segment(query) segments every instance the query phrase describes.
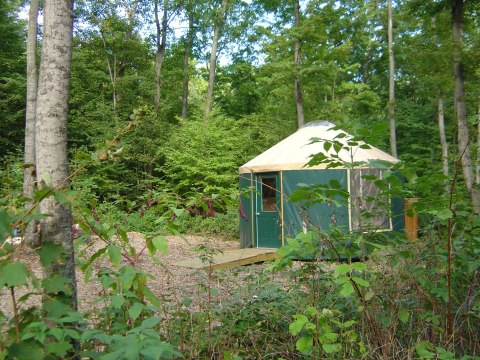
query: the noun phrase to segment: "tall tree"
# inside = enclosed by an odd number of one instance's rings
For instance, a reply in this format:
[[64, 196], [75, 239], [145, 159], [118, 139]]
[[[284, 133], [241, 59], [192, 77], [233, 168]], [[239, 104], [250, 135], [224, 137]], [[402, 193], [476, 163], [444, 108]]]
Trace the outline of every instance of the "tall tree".
[[227, 13], [229, 0], [222, 0], [220, 11], [215, 19], [214, 32], [213, 36], [210, 56], [209, 69], [209, 76], [207, 92], [205, 106], [205, 118], [207, 118], [211, 111], [213, 99], [214, 86], [215, 82], [215, 74], [216, 70], [218, 45], [222, 29]]
[[[39, 186], [45, 186], [63, 189], [68, 185], [69, 167], [67, 156], [67, 119], [70, 78], [72, 44], [73, 0], [44, 0], [44, 23], [40, 66], [38, 86], [38, 93], [36, 113], [35, 148], [37, 172], [37, 179]], [[71, 227], [72, 223], [71, 212], [69, 205], [57, 201], [55, 197], [51, 196], [42, 200], [40, 204], [40, 211], [47, 215], [40, 223], [40, 240], [43, 246], [54, 244], [63, 248], [64, 256], [64, 261], [55, 260], [46, 271], [50, 274], [60, 274], [70, 280], [69, 291], [65, 293], [63, 298], [73, 309], [77, 309], [75, 267]]]
[[294, 27], [297, 31], [295, 39], [294, 59], [295, 73], [294, 85], [295, 99], [297, 114], [297, 128], [301, 128], [305, 123], [304, 109], [301, 85], [301, 74], [300, 70], [301, 56], [301, 41], [298, 29], [300, 25], [300, 7], [299, 0], [294, 0]]
[[451, 10], [452, 14], [452, 26], [454, 46], [454, 83], [455, 81], [454, 96], [455, 111], [457, 119], [459, 154], [461, 158], [462, 167], [465, 184], [470, 196], [475, 213], [480, 213], [480, 188], [477, 186], [474, 174], [471, 154], [469, 128], [467, 116], [467, 108], [465, 98], [464, 69], [463, 59], [462, 55], [463, 43], [464, 7], [464, 0], [454, 0]]
[[395, 72], [394, 58], [393, 43], [393, 21], [392, 0], [387, 0], [388, 16], [388, 47], [389, 69], [389, 92], [388, 111], [389, 115], [390, 135], [390, 142], [391, 152], [394, 157], [397, 157], [396, 133], [395, 114], [395, 78], [394, 80]]
[[[443, 96], [440, 95], [438, 99], [437, 114], [438, 125], [442, 154], [442, 165], [443, 173], [447, 178], [449, 175], [449, 171], [448, 148], [448, 143], [446, 137], [445, 129], [444, 108], [444, 103]], [[445, 180], [445, 188], [447, 194], [449, 190], [449, 182]]]
[[[37, 38], [38, 18], [39, 5], [38, 0], [32, 0], [30, 4], [28, 25], [27, 46], [27, 86], [25, 132], [24, 155], [24, 169], [23, 192], [25, 198], [28, 199], [25, 204], [25, 209], [28, 211], [34, 203], [31, 200], [33, 196], [35, 185], [35, 116], [37, 101], [37, 89], [38, 75], [36, 59]], [[34, 221], [28, 223], [24, 236], [26, 243], [30, 245], [37, 245], [34, 230]]]
[[158, 0], [154, 0], [155, 11], [156, 38], [156, 42], [157, 50], [156, 48], [155, 67], [155, 87], [154, 104], [154, 108], [157, 110], [160, 104], [161, 88], [161, 73], [162, 65], [164, 61], [167, 37], [167, 25], [168, 21], [167, 17], [168, 13], [168, 0], [163, 0], [163, 10], [162, 19], [161, 22], [158, 13], [159, 11]]
[[188, 18], [188, 32], [185, 40], [185, 44], [183, 58], [183, 75], [182, 98], [182, 106], [181, 115], [183, 119], [186, 119], [188, 114], [188, 107], [189, 85], [190, 74], [189, 61], [193, 45], [194, 20], [194, 16], [193, 1], [187, 1], [186, 10]]

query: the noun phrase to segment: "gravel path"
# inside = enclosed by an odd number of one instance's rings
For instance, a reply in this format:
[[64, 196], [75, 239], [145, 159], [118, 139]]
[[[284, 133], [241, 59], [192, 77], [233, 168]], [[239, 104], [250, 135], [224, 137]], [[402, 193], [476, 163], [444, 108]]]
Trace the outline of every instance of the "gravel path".
[[[208, 283], [208, 271], [185, 268], [173, 265], [174, 262], [200, 255], [194, 250], [197, 245], [205, 245], [213, 249], [233, 249], [239, 246], [238, 241], [225, 241], [219, 238], [209, 238], [198, 236], [167, 236], [169, 250], [167, 254], [156, 254], [157, 261], [153, 261], [147, 249], [144, 250], [135, 262], [135, 266], [140, 268], [153, 277], [148, 280], [148, 285], [154, 294], [164, 303], [179, 303], [186, 297], [191, 297], [192, 309], [204, 307], [206, 300], [205, 287]], [[218, 290], [218, 296], [215, 297], [215, 301], [220, 302], [231, 298], [238, 289], [239, 282], [253, 274], [262, 270], [266, 265], [250, 265], [250, 266], [233, 269], [220, 270], [213, 272], [210, 278], [210, 286]], [[78, 302], [80, 311], [87, 311], [98, 305], [95, 300], [102, 296], [102, 287], [98, 281], [84, 281], [84, 273], [77, 267]], [[41, 277], [41, 268], [37, 256], [26, 250], [22, 245], [18, 245], [15, 258], [25, 262], [37, 277]], [[0, 308], [7, 317], [11, 317], [13, 313], [11, 297], [8, 289], [4, 288], [0, 294]], [[130, 244], [138, 253], [145, 247], [146, 241], [143, 235], [137, 232], [127, 232]], [[93, 238], [87, 249], [83, 249], [87, 255], [92, 254], [105, 245], [101, 240]], [[39, 295], [34, 295], [21, 305], [27, 307], [40, 304], [41, 299]], [[96, 272], [109, 263], [106, 258], [96, 260], [92, 265]], [[17, 298], [30, 290], [26, 288], [16, 290]]]

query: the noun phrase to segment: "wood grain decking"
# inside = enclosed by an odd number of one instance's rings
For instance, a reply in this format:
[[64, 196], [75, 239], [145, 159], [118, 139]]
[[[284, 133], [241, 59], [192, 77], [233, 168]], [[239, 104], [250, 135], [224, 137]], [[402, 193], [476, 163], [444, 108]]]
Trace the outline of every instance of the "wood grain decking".
[[[276, 252], [277, 249], [271, 248], [247, 248], [243, 249], [234, 249], [224, 250], [223, 253], [213, 255], [213, 259], [212, 269], [221, 269], [256, 263], [278, 258], [279, 256]], [[209, 264], [201, 261], [199, 257], [195, 257], [173, 263], [173, 265], [178, 266], [196, 269], [201, 269], [208, 268]]]

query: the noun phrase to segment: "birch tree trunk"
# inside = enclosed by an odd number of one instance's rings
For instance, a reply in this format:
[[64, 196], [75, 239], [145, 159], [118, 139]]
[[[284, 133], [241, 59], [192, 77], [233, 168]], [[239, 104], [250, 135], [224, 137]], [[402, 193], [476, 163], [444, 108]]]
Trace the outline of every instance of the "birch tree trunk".
[[395, 84], [394, 79], [395, 67], [394, 63], [393, 40], [393, 23], [392, 4], [392, 0], [388, 0], [388, 45], [389, 67], [389, 100], [388, 104], [389, 114], [390, 136], [390, 140], [391, 150], [392, 156], [397, 157], [396, 131], [395, 116]]
[[[67, 119], [71, 64], [72, 42], [73, 0], [44, 0], [44, 26], [38, 88], [38, 93], [36, 117], [36, 137], [35, 141], [37, 174], [37, 179], [39, 186], [55, 187], [61, 190], [67, 186], [69, 171], [69, 166], [67, 156]], [[40, 202], [40, 211], [48, 216], [40, 223], [40, 238], [43, 247], [49, 242], [63, 247], [65, 257], [63, 261], [56, 261], [47, 268], [47, 274], [58, 273], [72, 280], [69, 288], [73, 291], [69, 295], [59, 294], [59, 299], [66, 302], [75, 310], [77, 305], [76, 296], [75, 268], [71, 228], [72, 222], [70, 206], [60, 203], [51, 195]]]
[[220, 34], [227, 12], [228, 4], [228, 0], [222, 0], [221, 10], [219, 15], [215, 21], [214, 33], [212, 43], [210, 59], [209, 66], [209, 78], [206, 98], [205, 111], [205, 118], [207, 118], [211, 111], [212, 106], [213, 94], [214, 90], [215, 76], [217, 56], [218, 45]]
[[167, 0], [163, 0], [163, 14], [161, 24], [158, 15], [158, 0], [155, 0], [155, 12], [156, 34], [157, 32], [156, 39], [157, 49], [154, 70], [155, 68], [155, 87], [154, 106], [155, 110], [158, 110], [160, 104], [161, 88], [161, 70], [165, 55], [166, 44], [167, 36], [167, 25], [168, 5]]
[[188, 37], [187, 41], [185, 45], [183, 63], [183, 82], [182, 105], [182, 110], [181, 115], [183, 119], [186, 119], [188, 115], [188, 107], [189, 85], [190, 72], [189, 67], [189, 58], [191, 50], [193, 46], [193, 10], [191, 2], [189, 3], [188, 14], [189, 24]]
[[455, 0], [452, 9], [452, 21], [454, 48], [454, 83], [455, 81], [454, 98], [455, 110], [457, 119], [458, 133], [458, 140], [459, 154], [461, 157], [462, 169], [466, 188], [470, 195], [473, 207], [475, 213], [480, 213], [480, 188], [476, 187], [472, 162], [469, 131], [467, 117], [467, 112], [465, 100], [465, 90], [463, 68], [462, 48], [463, 44], [462, 37], [463, 33], [464, 11], [464, 0]]
[[[295, 41], [294, 57], [295, 71], [295, 75], [294, 86], [296, 106], [297, 116], [297, 128], [301, 128], [305, 124], [304, 113], [303, 100], [301, 88], [301, 76], [300, 72], [301, 54], [301, 40], [297, 34]], [[299, 0], [294, 0], [294, 27], [298, 30], [300, 22], [300, 11]]]
[[[447, 178], [449, 175], [448, 151], [448, 144], [446, 138], [445, 130], [444, 113], [444, 102], [442, 97], [439, 97], [438, 102], [437, 112], [438, 116], [438, 125], [441, 144], [442, 155], [443, 173]], [[445, 190], [447, 194], [449, 190], [448, 180], [446, 180], [445, 185], [446, 189]]]
[[[25, 133], [24, 158], [24, 168], [23, 195], [27, 200], [25, 203], [25, 211], [28, 211], [34, 205], [32, 200], [35, 187], [35, 116], [37, 101], [37, 94], [38, 74], [36, 60], [37, 37], [39, 4], [38, 0], [32, 0], [30, 3], [28, 28], [27, 43], [27, 83]], [[35, 225], [34, 221], [30, 221], [27, 225], [24, 235], [24, 240], [28, 246], [33, 247], [38, 246], [37, 236], [34, 231]]]

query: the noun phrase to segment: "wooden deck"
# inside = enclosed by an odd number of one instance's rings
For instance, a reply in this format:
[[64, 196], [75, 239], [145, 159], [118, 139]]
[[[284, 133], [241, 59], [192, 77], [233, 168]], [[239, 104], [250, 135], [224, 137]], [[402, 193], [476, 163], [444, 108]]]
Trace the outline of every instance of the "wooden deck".
[[[217, 254], [213, 256], [213, 260], [212, 269], [221, 269], [256, 263], [278, 258], [279, 256], [276, 252], [277, 249], [271, 248], [247, 248], [243, 249], [232, 249], [224, 250], [223, 253]], [[209, 267], [209, 264], [201, 261], [198, 256], [181, 261], [172, 264], [178, 266], [196, 269], [204, 269]]]

